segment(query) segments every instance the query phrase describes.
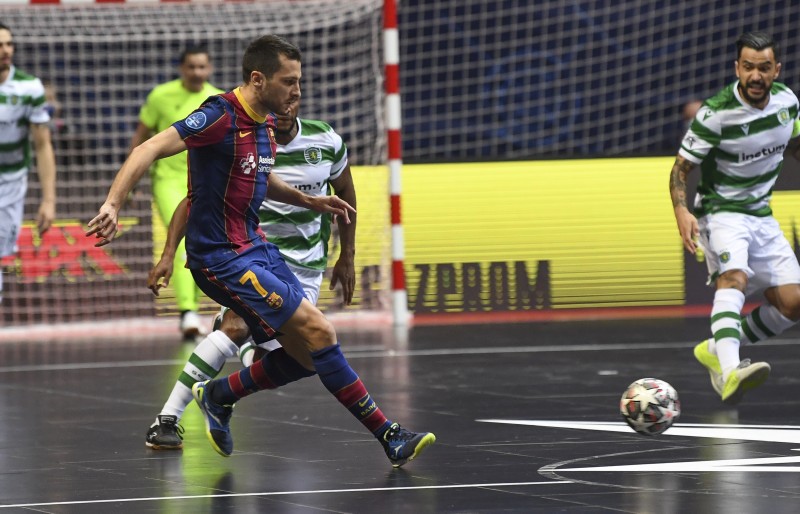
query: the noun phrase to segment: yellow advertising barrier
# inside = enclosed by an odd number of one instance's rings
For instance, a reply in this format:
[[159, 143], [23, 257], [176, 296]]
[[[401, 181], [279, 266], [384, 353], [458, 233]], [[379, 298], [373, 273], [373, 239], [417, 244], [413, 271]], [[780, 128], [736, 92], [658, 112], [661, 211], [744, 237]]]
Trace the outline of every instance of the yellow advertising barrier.
[[[403, 166], [402, 219], [405, 237], [405, 266], [410, 309], [416, 313], [448, 312], [516, 311], [605, 307], [678, 306], [686, 303], [686, 288], [705, 288], [701, 280], [685, 281], [685, 266], [703, 267], [684, 251], [677, 233], [668, 188], [669, 175], [674, 157], [452, 164], [410, 165]], [[358, 199], [355, 308], [379, 309], [388, 307], [390, 236], [388, 201], [388, 172], [384, 166], [352, 168]], [[793, 242], [796, 213], [800, 213], [800, 192], [780, 190], [773, 195], [773, 209], [789, 240]], [[340, 300], [324, 281], [319, 303], [324, 310], [338, 310]], [[330, 248], [334, 260], [338, 249], [334, 240]]]
[[[410, 308], [415, 312], [446, 312], [685, 305], [686, 288], [706, 288], [702, 281], [685, 284], [685, 265], [700, 266], [682, 247], [675, 224], [668, 184], [674, 157], [577, 160], [404, 166], [402, 204], [406, 249], [405, 265]], [[800, 193], [780, 190], [773, 195], [773, 209], [789, 241], [798, 249], [795, 220], [800, 211]]]
[[683, 303], [683, 255], [676, 233], [667, 185], [672, 159], [615, 159], [455, 164], [404, 167], [403, 204], [408, 284], [411, 307], [414, 311], [509, 310], [645, 305], [679, 305]]

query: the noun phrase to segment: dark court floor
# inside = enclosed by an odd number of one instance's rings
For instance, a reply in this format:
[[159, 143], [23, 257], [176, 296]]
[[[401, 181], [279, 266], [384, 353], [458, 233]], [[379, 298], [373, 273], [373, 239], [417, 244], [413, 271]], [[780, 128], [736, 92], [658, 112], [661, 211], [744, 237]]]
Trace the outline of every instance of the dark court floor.
[[[800, 410], [798, 404], [800, 349], [796, 328], [772, 342], [743, 349], [743, 355], [772, 363], [772, 377], [735, 408], [724, 406], [712, 390], [704, 370], [693, 360], [691, 348], [709, 332], [704, 319], [520, 323], [412, 328], [407, 334], [386, 328], [339, 330], [345, 353], [385, 413], [413, 430], [434, 431], [438, 440], [419, 459], [393, 470], [378, 444], [314, 378], [246, 398], [236, 406], [232, 424], [236, 450], [230, 459], [219, 457], [208, 444], [197, 407], [190, 405], [184, 418], [185, 450], [177, 452], [155, 452], [144, 446], [144, 431], [158, 412], [192, 347], [165, 337], [59, 341], [7, 342], [0, 344], [0, 513], [503, 513], [796, 513], [800, 508]], [[664, 435], [650, 438], [633, 433], [618, 417], [619, 396], [630, 382], [650, 375], [670, 382], [680, 393], [682, 416]]]

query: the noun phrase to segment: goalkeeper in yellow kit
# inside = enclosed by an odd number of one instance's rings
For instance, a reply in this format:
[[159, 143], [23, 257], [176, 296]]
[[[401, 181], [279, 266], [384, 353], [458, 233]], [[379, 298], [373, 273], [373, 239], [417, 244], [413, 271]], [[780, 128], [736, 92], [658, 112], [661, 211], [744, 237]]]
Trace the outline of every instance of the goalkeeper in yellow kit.
[[[153, 135], [169, 127], [174, 123], [188, 117], [207, 97], [224, 92], [207, 82], [213, 69], [209, 53], [202, 48], [188, 48], [181, 54], [179, 66], [180, 78], [156, 86], [149, 94], [139, 113], [139, 122], [131, 143], [130, 151]], [[164, 227], [168, 226], [173, 213], [178, 205], [187, 195], [187, 168], [186, 151], [158, 161], [151, 168], [153, 198]], [[199, 291], [189, 270], [185, 268], [186, 254], [183, 241], [175, 254], [172, 282], [178, 309], [181, 313], [180, 330], [185, 339], [193, 339], [206, 332], [197, 311]]]

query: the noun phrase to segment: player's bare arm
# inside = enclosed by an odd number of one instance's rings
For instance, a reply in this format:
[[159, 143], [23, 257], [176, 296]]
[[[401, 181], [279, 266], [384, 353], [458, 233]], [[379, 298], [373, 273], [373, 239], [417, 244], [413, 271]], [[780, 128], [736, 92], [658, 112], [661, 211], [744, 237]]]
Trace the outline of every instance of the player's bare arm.
[[176, 208], [170, 220], [166, 239], [159, 262], [152, 268], [148, 275], [147, 286], [156, 296], [159, 296], [159, 290], [168, 286], [174, 267], [173, 263], [178, 246], [185, 235], [188, 213], [189, 197], [183, 199]]
[[696, 251], [696, 238], [699, 233], [699, 229], [696, 217], [689, 210], [687, 203], [687, 176], [691, 172], [695, 165], [690, 161], [680, 155], [678, 155], [673, 166], [670, 177], [670, 193], [672, 200], [673, 207], [679, 232], [685, 248], [693, 255]]
[[187, 149], [186, 145], [174, 127], [170, 127], [135, 148], [115, 177], [106, 200], [99, 210], [97, 215], [88, 224], [89, 229], [86, 233], [86, 237], [94, 235], [99, 241], [94, 246], [102, 246], [111, 242], [118, 229], [118, 214], [124, 200], [128, 194], [149, 169], [155, 160], [176, 154]]
[[318, 212], [329, 213], [343, 217], [345, 223], [350, 223], [350, 213], [356, 213], [355, 209], [348, 203], [337, 196], [333, 195], [329, 196], [315, 197], [303, 193], [289, 185], [274, 173], [270, 173], [268, 178], [269, 184], [267, 191], [267, 197], [278, 202], [285, 203], [301, 207]]
[[[354, 211], [350, 216], [350, 223], [345, 223], [343, 219], [337, 216], [337, 222], [339, 229], [341, 247], [340, 254], [332, 270], [330, 289], [333, 289], [338, 282], [342, 286], [343, 298], [346, 305], [351, 305], [355, 286], [355, 268], [354, 264], [356, 216]], [[331, 183], [337, 196], [355, 208], [356, 204], [356, 194], [349, 163], [340, 175]]]
[[30, 131], [34, 146], [36, 157], [36, 167], [42, 191], [42, 197], [36, 220], [37, 228], [40, 234], [47, 232], [55, 218], [56, 190], [55, 186], [56, 178], [56, 167], [50, 129], [47, 124], [31, 124]]
[[142, 122], [140, 120], [136, 129], [131, 139], [129, 148], [128, 155], [138, 146], [151, 137], [153, 133], [153, 130]]

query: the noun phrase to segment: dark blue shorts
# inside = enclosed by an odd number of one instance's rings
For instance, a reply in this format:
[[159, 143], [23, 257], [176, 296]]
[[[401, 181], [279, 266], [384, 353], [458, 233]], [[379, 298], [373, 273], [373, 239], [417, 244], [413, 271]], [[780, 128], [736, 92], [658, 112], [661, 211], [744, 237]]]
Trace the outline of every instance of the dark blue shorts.
[[228, 307], [244, 319], [257, 343], [272, 339], [280, 328], [296, 311], [304, 297], [302, 286], [290, 270], [274, 244], [268, 243], [255, 246], [227, 262], [206, 268], [192, 269], [192, 274], [199, 288], [209, 297], [221, 305]]

